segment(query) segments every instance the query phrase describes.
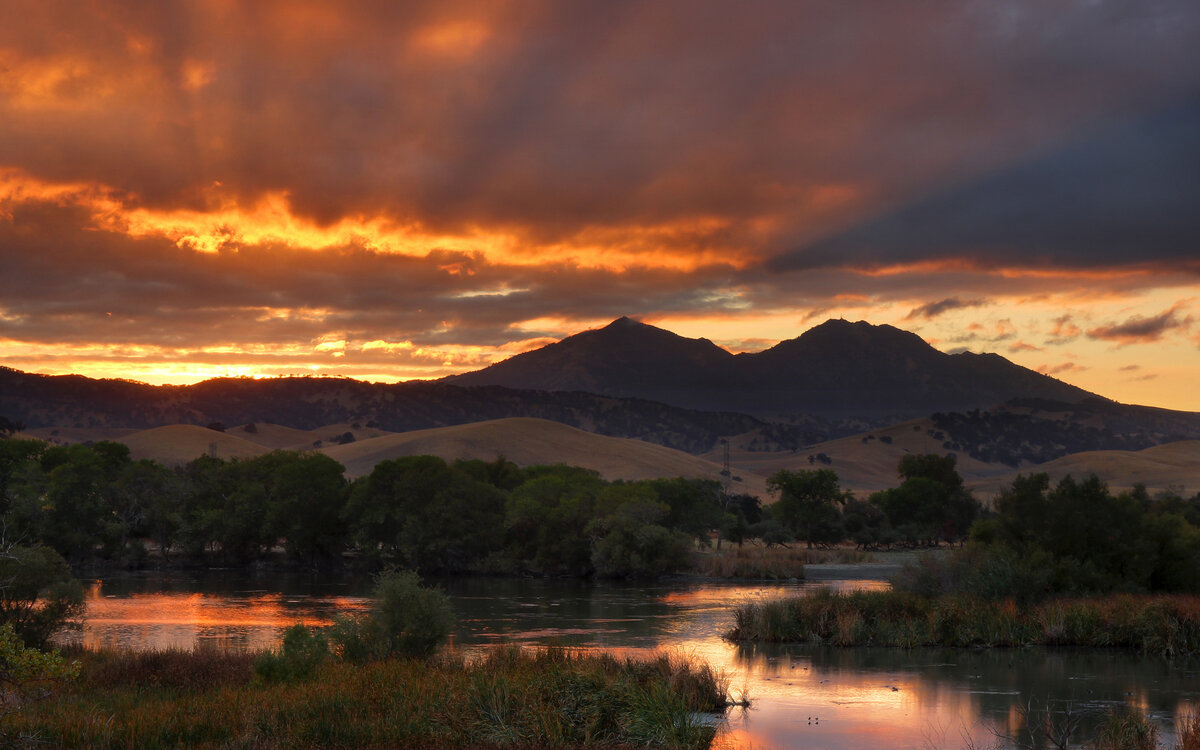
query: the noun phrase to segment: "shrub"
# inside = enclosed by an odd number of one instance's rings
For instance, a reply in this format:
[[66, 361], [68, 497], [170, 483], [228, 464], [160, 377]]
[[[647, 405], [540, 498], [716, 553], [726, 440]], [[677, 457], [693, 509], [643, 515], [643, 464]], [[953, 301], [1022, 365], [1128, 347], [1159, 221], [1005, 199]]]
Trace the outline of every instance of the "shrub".
[[327, 642], [323, 637], [314, 633], [302, 624], [296, 624], [286, 630], [280, 648], [276, 651], [267, 651], [254, 660], [254, 673], [264, 682], [288, 682], [305, 679], [312, 675], [329, 654]]
[[[25, 645], [10, 623], [0, 624], [0, 719], [17, 713], [24, 704], [49, 697], [53, 684], [78, 677], [80, 668], [78, 662], [66, 662], [58, 652], [47, 653]], [[0, 726], [0, 740], [11, 739], [4, 728]]]
[[394, 656], [423, 658], [429, 656], [448, 638], [453, 622], [453, 613], [448, 597], [441, 591], [421, 586], [419, 576], [414, 571], [391, 569], [377, 576], [374, 592], [375, 604], [367, 616], [357, 619], [339, 618], [328, 633], [338, 654], [348, 660], [357, 662]]
[[82, 615], [84, 607], [82, 586], [73, 578], [69, 565], [61, 555], [48, 547], [12, 545], [0, 557], [0, 624], [9, 625], [25, 644], [37, 648], [43, 647], [52, 635], [61, 630], [78, 627], [78, 618]]

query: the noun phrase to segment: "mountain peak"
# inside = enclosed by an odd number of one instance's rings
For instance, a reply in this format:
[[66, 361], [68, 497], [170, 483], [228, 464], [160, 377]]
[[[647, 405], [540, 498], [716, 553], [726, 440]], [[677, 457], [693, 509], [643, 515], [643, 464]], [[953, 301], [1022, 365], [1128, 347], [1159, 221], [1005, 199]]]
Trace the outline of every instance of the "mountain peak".
[[734, 355], [705, 339], [691, 339], [623, 315], [604, 327], [580, 332], [535, 351], [523, 353], [475, 372], [446, 378], [447, 382], [457, 385], [498, 385], [521, 389], [583, 391], [618, 397], [636, 396], [666, 403], [694, 402], [706, 404], [711, 401], [714, 384], [723, 382]]
[[1034, 396], [1073, 402], [1091, 394], [1015, 365], [1002, 358], [963, 358], [940, 352], [914, 333], [891, 326], [834, 318], [763, 352], [734, 355], [706, 339], [691, 339], [623, 315], [602, 328], [585, 331], [480, 370], [446, 379], [455, 385], [493, 385], [547, 391], [583, 391], [616, 397], [637, 397], [688, 408], [742, 412], [761, 415], [798, 413], [907, 418], [932, 412], [987, 408], [1012, 398]]

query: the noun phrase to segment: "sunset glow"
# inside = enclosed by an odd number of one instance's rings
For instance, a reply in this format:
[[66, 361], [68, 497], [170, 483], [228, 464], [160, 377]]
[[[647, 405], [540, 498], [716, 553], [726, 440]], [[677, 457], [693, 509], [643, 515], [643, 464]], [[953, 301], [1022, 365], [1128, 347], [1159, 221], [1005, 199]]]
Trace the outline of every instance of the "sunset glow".
[[1195, 218], [1200, 147], [1200, 14], [1191, 3], [1168, 0], [1120, 14], [1101, 3], [925, 4], [919, 9], [799, 2], [696, 10], [691, 3], [615, 8], [544, 3], [380, 3], [270, 2], [245, 5], [206, 0], [152, 12], [116, 3], [19, 2], [0, 38], [0, 365], [37, 372], [187, 384], [215, 376], [333, 375], [388, 382], [466, 372], [626, 315], [739, 352], [761, 350], [834, 316], [896, 325], [947, 351], [988, 351], [1118, 401], [1200, 411], [1200, 228]]

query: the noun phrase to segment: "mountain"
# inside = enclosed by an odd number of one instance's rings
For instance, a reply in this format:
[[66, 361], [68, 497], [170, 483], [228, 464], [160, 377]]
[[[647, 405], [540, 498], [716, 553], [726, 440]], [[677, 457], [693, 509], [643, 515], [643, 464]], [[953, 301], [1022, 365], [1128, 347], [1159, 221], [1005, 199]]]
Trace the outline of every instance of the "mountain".
[[[545, 419], [605, 436], [636, 439], [695, 454], [714, 450], [724, 438], [733, 450], [806, 457], [805, 447], [931, 415], [930, 449], [961, 453], [988, 464], [1026, 467], [1082, 450], [1136, 450], [1164, 442], [1200, 438], [1200, 414], [1118, 404], [1019, 366], [995, 354], [944, 354], [913, 334], [892, 327], [832, 320], [762, 352], [735, 355], [704, 339], [689, 339], [624, 317], [603, 328], [584, 332], [472, 373], [434, 382], [375, 384], [340, 378], [298, 377], [273, 379], [219, 378], [188, 386], [153, 386], [129, 381], [31, 374], [0, 366], [0, 414], [54, 440], [98, 439], [118, 428], [150, 428], [168, 425], [264, 425], [261, 437], [240, 427], [238, 436], [268, 448], [291, 444], [294, 437], [266, 424], [325, 431], [302, 442], [336, 442], [347, 431], [360, 440], [372, 430], [404, 432], [516, 417]], [[329, 425], [344, 426], [329, 435]]]
[[937, 411], [960, 411], [991, 407], [1014, 398], [1036, 398], [1067, 402], [1096, 398], [1094, 394], [1017, 365], [996, 354], [946, 354], [935, 349], [914, 334], [887, 325], [831, 320], [762, 352], [734, 355], [705, 339], [690, 339], [623, 317], [604, 328], [573, 335], [557, 343], [504, 360], [478, 371], [448, 378], [444, 382], [460, 385], [501, 385], [512, 388], [563, 391], [579, 390], [610, 396], [645, 398], [691, 409], [743, 412], [765, 418], [802, 414], [841, 419], [862, 419], [872, 425], [903, 420]]
[[525, 390], [580, 391], [615, 397], [636, 397], [684, 407], [706, 409], [737, 376], [734, 355], [705, 339], [691, 339], [623, 317], [600, 329], [585, 331], [539, 349], [521, 354], [479, 371], [447, 378], [442, 381], [461, 386], [493, 385]]

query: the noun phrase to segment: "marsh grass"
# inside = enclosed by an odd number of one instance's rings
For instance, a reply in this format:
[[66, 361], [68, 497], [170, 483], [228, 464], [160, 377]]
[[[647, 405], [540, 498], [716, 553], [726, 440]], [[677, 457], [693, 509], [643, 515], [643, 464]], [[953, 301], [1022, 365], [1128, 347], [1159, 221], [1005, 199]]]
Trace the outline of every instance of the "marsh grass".
[[1180, 595], [1114, 595], [1096, 598], [1052, 600], [1035, 606], [1019, 607], [1010, 600], [995, 601], [963, 596], [927, 598], [903, 592], [889, 591], [838, 593], [823, 590], [812, 595], [743, 605], [735, 609], [735, 626], [725, 637], [737, 641], [814, 642], [846, 646], [1057, 646], [1124, 647], [1169, 657], [1200, 653], [1200, 597]]
[[855, 549], [841, 548], [827, 549], [809, 549], [801, 547], [768, 547], [757, 544], [746, 544], [742, 546], [727, 545], [718, 550], [709, 550], [695, 554], [692, 572], [701, 576], [715, 578], [780, 580], [804, 578], [805, 565], [875, 562], [876, 558], [869, 553]]
[[1194, 710], [1191, 712], [1183, 715], [1178, 718], [1176, 725], [1177, 742], [1176, 747], [1180, 750], [1200, 750], [1200, 712]]
[[1111, 712], [1101, 724], [1094, 740], [1088, 747], [1092, 750], [1156, 750], [1160, 747], [1158, 728], [1148, 720], [1143, 713], [1134, 711]]
[[696, 718], [696, 713], [724, 711], [726, 683], [706, 666], [672, 654], [634, 660], [554, 649], [534, 651], [503, 648], [475, 662], [447, 656], [425, 661], [397, 658], [357, 665], [334, 659], [323, 662], [310, 679], [285, 682], [254, 680], [253, 656], [178, 651], [154, 653], [82, 652], [83, 671], [78, 683], [9, 722], [12, 735], [35, 736], [50, 746], [101, 748], [233, 747], [246, 748], [327, 747], [630, 747], [707, 748], [715, 730]]

